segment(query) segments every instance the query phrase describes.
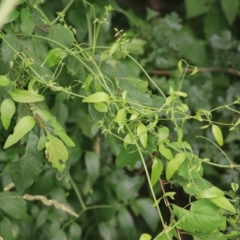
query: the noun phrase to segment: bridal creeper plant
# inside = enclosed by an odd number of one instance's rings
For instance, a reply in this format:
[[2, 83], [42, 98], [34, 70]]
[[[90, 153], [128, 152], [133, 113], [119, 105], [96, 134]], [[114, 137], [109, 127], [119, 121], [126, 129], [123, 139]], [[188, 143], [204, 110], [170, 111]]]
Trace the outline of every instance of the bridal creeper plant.
[[[1, 224], [1, 235], [7, 239], [15, 239], [21, 235], [17, 221], [32, 221], [26, 210], [26, 201], [39, 200], [47, 206], [54, 206], [58, 210], [71, 215], [75, 218], [69, 220], [65, 215], [61, 216], [66, 222], [61, 229], [69, 228], [68, 239], [79, 239], [81, 230], [76, 222], [90, 209], [113, 209], [106, 214], [117, 215], [117, 221], [113, 216], [109, 222], [101, 222], [99, 226], [100, 234], [103, 239], [120, 239], [112, 226], [119, 226], [123, 232], [119, 233], [122, 238], [146, 240], [184, 239], [184, 235], [190, 235], [195, 239], [222, 239], [232, 239], [240, 235], [238, 223], [239, 219], [239, 199], [237, 194], [238, 184], [233, 181], [228, 192], [223, 191], [204, 178], [204, 165], [211, 165], [215, 167], [233, 169], [238, 167], [223, 151], [224, 138], [220, 127], [222, 123], [212, 120], [212, 112], [226, 108], [234, 112], [234, 106], [240, 103], [239, 99], [230, 104], [221, 106], [211, 110], [200, 109], [191, 115], [188, 105], [183, 102], [189, 95], [181, 90], [186, 74], [197, 75], [198, 67], [189, 65], [185, 60], [178, 61], [178, 68], [182, 76], [177, 88], [170, 87], [168, 92], [163, 92], [142, 67], [129, 53], [126, 47], [128, 40], [122, 30], [115, 29], [116, 42], [110, 47], [97, 45], [98, 37], [101, 27], [106, 25], [112, 10], [111, 6], [106, 7], [102, 18], [97, 18], [93, 7], [84, 1], [85, 9], [91, 9], [91, 14], [86, 14], [89, 32], [89, 43], [79, 43], [76, 39], [76, 30], [65, 22], [65, 13], [73, 1], [51, 22], [39, 7], [40, 1], [22, 0], [12, 14], [8, 23], [1, 32], [1, 68], [0, 85], [1, 117], [2, 125], [1, 132], [6, 141], [3, 146], [12, 162], [3, 171], [9, 172], [17, 192], [11, 191], [6, 187], [0, 194]], [[100, 205], [89, 197], [84, 200], [80, 192], [85, 192], [84, 188], [79, 190], [70, 173], [74, 150], [79, 151], [75, 122], [67, 119], [69, 110], [74, 114], [79, 108], [85, 109], [82, 113], [87, 121], [91, 118], [91, 126], [81, 125], [83, 133], [89, 126], [93, 131], [87, 134], [101, 134], [113, 144], [120, 144], [121, 148], [116, 153], [116, 167], [134, 170], [138, 165], [143, 167], [149, 187], [152, 199], [138, 199], [131, 189], [140, 189], [144, 180], [138, 177], [132, 178], [132, 182], [126, 181], [127, 177], [121, 170], [105, 171], [109, 176], [105, 183], [115, 187], [118, 200], [114, 198], [105, 205]], [[59, 179], [66, 179], [65, 185], [70, 182], [78, 198], [80, 206], [78, 214], [71, 210], [68, 206], [46, 198], [36, 191], [33, 195], [27, 194], [43, 170], [54, 168]], [[192, 143], [184, 141], [184, 124], [189, 121], [197, 121], [202, 123], [202, 129], [211, 128], [213, 139], [196, 135], [196, 140], [201, 138], [213, 145], [227, 160], [229, 164], [223, 165], [212, 162], [211, 157], [203, 159], [193, 151]], [[119, 79], [115, 75], [113, 64], [115, 57], [129, 59], [143, 71], [146, 80], [137, 79], [131, 76]], [[92, 187], [99, 175], [100, 164], [98, 157], [100, 144], [96, 141], [94, 152], [86, 151], [85, 156], [86, 168]], [[140, 237], [136, 232], [132, 216], [127, 207], [136, 215], [141, 215], [154, 233], [142, 232]], [[173, 186], [180, 186], [189, 197], [189, 204], [183, 208], [174, 201], [179, 197]], [[37, 221], [37, 227], [42, 226], [47, 217], [46, 210]], [[240, 121], [227, 124], [230, 131], [237, 131]], [[67, 133], [64, 128], [64, 124], [70, 124], [73, 128]], [[166, 220], [163, 213], [167, 210], [171, 217]], [[149, 85], [154, 86], [157, 92], [152, 92]], [[167, 184], [172, 187], [172, 191], [166, 191]], [[8, 227], [10, 231], [4, 232], [4, 227]], [[95, 19], [91, 26], [91, 16]], [[12, 149], [16, 152], [14, 156]], [[96, 193], [95, 198], [99, 198]]]

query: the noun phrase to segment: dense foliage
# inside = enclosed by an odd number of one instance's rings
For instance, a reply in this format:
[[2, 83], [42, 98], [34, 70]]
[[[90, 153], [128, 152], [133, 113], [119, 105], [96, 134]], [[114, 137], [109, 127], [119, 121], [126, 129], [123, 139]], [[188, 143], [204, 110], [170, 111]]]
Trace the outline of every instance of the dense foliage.
[[157, 240], [174, 239], [219, 240], [236, 239], [240, 236], [238, 183], [240, 178], [239, 147], [239, 65], [240, 51], [238, 27], [240, 0], [186, 0], [175, 7], [165, 8], [167, 1], [159, 1], [162, 5], [161, 14], [143, 5], [125, 5], [123, 1], [60, 1], [20, 0], [1, 32], [0, 75], [0, 168], [1, 172], [0, 213], [0, 239], [66, 239], [114, 240], [123, 239]]

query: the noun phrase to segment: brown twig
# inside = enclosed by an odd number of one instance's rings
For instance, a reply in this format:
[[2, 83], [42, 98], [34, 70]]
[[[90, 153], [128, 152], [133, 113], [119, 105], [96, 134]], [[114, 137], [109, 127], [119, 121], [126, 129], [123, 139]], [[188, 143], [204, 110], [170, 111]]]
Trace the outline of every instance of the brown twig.
[[[169, 209], [170, 214], [173, 219], [174, 217], [174, 215], [170, 206], [170, 204], [167, 197], [165, 197], [163, 198], [166, 205]], [[163, 183], [160, 177], [159, 179], [159, 183], [161, 187], [163, 194], [165, 194], [164, 184]], [[183, 239], [181, 237], [181, 235], [179, 229], [176, 227], [176, 230], [178, 234], [179, 240]]]
[[[240, 71], [239, 71], [232, 69], [224, 69], [217, 67], [212, 67], [208, 68], [200, 68], [199, 67], [198, 72], [202, 73], [213, 72], [220, 72], [222, 71], [229, 74], [237, 76], [240, 76]], [[174, 70], [160, 70], [154, 69], [150, 71], [151, 74], [158, 75], [170, 75], [172, 74]], [[194, 70], [192, 69], [187, 69], [187, 72], [191, 72]]]

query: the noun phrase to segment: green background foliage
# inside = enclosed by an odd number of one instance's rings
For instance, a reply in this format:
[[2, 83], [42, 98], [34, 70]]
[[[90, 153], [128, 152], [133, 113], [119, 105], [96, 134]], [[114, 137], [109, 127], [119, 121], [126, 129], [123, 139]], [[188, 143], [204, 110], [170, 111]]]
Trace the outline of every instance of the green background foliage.
[[159, 1], [161, 9], [157, 11], [135, 1], [65, 1], [22, 0], [11, 14], [1, 33], [0, 70], [0, 174], [1, 178], [0, 193], [0, 235], [4, 240], [21, 239], [79, 239], [102, 240], [137, 239], [145, 240], [186, 239], [213, 239], [226, 240], [239, 238], [239, 199], [238, 195], [239, 169], [239, 89], [239, 20], [240, 0], [211, 0]]

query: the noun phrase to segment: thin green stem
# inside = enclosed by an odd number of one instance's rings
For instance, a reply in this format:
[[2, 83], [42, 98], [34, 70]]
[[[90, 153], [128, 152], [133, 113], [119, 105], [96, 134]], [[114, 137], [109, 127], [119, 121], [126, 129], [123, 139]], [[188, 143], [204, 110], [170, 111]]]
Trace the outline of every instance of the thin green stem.
[[[64, 13], [69, 9], [72, 4], [73, 4], [74, 0], [70, 0], [70, 1], [65, 7], [62, 11]], [[59, 14], [51, 23], [51, 25], [54, 25], [61, 17]]]
[[158, 90], [165, 99], [166, 99], [166, 97], [164, 93], [163, 92], [151, 78], [146, 71], [138, 62], [139, 61], [134, 60], [136, 59], [132, 57], [132, 56], [128, 54], [125, 56], [128, 56], [136, 65], [137, 63], [137, 65], [143, 72], [149, 80]]
[[39, 13], [44, 19], [47, 23], [47, 25], [52, 26], [52, 23], [51, 22], [47, 17], [37, 5], [33, 5], [31, 6], [39, 12]]
[[[232, 162], [224, 151], [215, 143], [211, 140], [205, 137], [201, 136], [196, 136], [196, 138], [202, 138], [210, 142], [216, 147], [218, 148], [220, 152], [223, 152], [221, 153], [225, 156], [228, 161], [229, 161], [230, 165], [227, 166], [230, 167], [232, 169], [233, 169], [233, 165]], [[216, 166], [223, 167], [224, 166], [225, 168], [226, 165], [223, 165], [219, 164]]]
[[72, 185], [75, 192], [77, 196], [81, 206], [84, 211], [88, 208], [86, 207], [81, 195], [81, 194], [74, 181], [70, 175], [70, 182]]

